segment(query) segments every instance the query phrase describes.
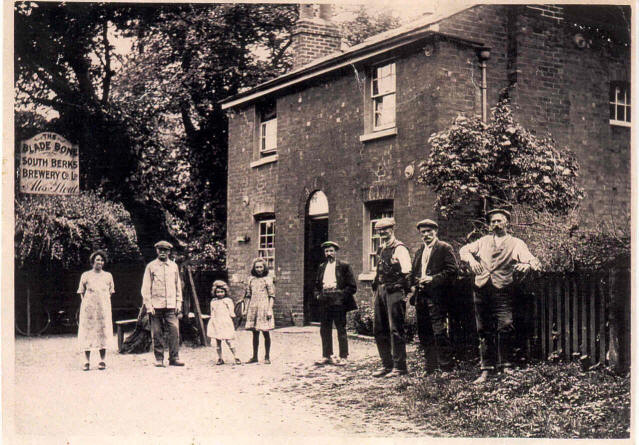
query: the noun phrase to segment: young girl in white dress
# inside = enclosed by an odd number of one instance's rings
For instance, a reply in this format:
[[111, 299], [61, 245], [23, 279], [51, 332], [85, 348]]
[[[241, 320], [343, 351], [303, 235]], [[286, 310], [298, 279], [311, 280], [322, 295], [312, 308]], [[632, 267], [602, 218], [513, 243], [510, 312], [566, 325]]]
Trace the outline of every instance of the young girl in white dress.
[[240, 359], [236, 355], [236, 350], [234, 345], [235, 333], [235, 328], [233, 320], [235, 316], [233, 299], [231, 300], [229, 287], [225, 281], [217, 280], [212, 284], [211, 294], [212, 298], [210, 304], [210, 318], [208, 324], [207, 333], [210, 338], [216, 340], [216, 347], [218, 358], [216, 365], [223, 365], [224, 361], [222, 357], [222, 339], [226, 342], [234, 358], [235, 364], [241, 364]]

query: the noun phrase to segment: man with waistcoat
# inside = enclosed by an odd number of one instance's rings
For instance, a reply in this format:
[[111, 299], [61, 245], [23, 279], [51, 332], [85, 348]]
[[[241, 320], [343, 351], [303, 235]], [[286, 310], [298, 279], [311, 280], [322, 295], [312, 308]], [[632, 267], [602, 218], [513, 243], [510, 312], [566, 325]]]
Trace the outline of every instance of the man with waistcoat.
[[373, 376], [390, 378], [407, 374], [405, 336], [405, 331], [406, 293], [409, 289], [409, 275], [411, 268], [410, 254], [406, 246], [395, 238], [394, 233], [395, 222], [393, 218], [383, 218], [375, 223], [375, 229], [379, 234], [382, 244], [377, 252], [376, 274], [372, 286], [375, 295], [374, 308], [374, 323], [373, 330], [378, 350], [383, 366], [374, 372]]
[[155, 358], [157, 367], [164, 367], [164, 330], [168, 332], [169, 366], [185, 366], [179, 359], [179, 334], [178, 315], [181, 311], [182, 305], [182, 290], [179, 270], [177, 264], [169, 259], [169, 253], [173, 246], [168, 241], [160, 241], [155, 244], [157, 258], [149, 263], [145, 269], [141, 292], [144, 304], [150, 316]]
[[[333, 364], [340, 366], [346, 365], [348, 357], [348, 342], [346, 328], [346, 313], [357, 308], [354, 297], [357, 287], [355, 279], [350, 265], [336, 258], [339, 245], [331, 241], [326, 241], [321, 246], [324, 250], [326, 261], [321, 264], [318, 270], [315, 283], [315, 290], [320, 303], [320, 333], [322, 344], [322, 360], [316, 363], [320, 365]], [[333, 322], [337, 330], [339, 349], [339, 358], [333, 359], [333, 341], [332, 330]]]
[[444, 371], [452, 370], [452, 347], [446, 331], [447, 301], [449, 290], [458, 269], [452, 246], [438, 239], [438, 224], [430, 219], [423, 219], [416, 224], [417, 228], [420, 233], [423, 243], [416, 253], [413, 262], [411, 276], [411, 291], [412, 295], [410, 301], [416, 308], [418, 335], [426, 356], [426, 365], [429, 370], [433, 370], [438, 367]]
[[511, 214], [503, 209], [494, 209], [487, 213], [489, 228], [492, 233], [464, 246], [460, 250], [460, 259], [468, 263], [475, 276], [473, 294], [479, 345], [481, 373], [474, 383], [483, 383], [500, 366], [506, 374], [512, 371], [512, 352], [514, 332], [513, 317], [513, 301], [515, 286], [514, 273], [526, 274], [530, 269], [540, 270], [540, 263], [530, 252], [527, 246], [523, 241], [508, 234], [507, 230]]

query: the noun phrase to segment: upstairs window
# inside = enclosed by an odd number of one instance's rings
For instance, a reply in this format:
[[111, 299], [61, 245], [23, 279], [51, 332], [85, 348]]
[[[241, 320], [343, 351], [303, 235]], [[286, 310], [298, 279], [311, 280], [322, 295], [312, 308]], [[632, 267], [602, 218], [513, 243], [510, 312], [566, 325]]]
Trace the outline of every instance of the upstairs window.
[[275, 154], [277, 147], [277, 121], [276, 104], [274, 100], [262, 104], [260, 108], [259, 113], [260, 120], [259, 143], [259, 150], [261, 155], [268, 155]]
[[631, 117], [630, 92], [630, 83], [626, 82], [612, 82], [610, 86], [610, 96], [609, 100], [610, 114], [610, 124], [625, 126], [630, 126]]
[[371, 94], [373, 114], [373, 131], [376, 131], [385, 129], [395, 127], [396, 115], [396, 74], [395, 63], [384, 64], [373, 68], [371, 79]]

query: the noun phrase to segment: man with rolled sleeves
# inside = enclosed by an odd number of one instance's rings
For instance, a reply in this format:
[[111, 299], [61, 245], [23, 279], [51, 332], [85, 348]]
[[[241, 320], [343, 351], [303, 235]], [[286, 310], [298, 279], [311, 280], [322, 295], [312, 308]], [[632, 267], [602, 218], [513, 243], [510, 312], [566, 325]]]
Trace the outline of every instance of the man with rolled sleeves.
[[157, 258], [148, 264], [145, 269], [141, 292], [144, 304], [150, 316], [155, 358], [157, 367], [164, 367], [164, 340], [163, 331], [168, 329], [169, 366], [185, 366], [179, 359], [179, 334], [178, 315], [181, 311], [182, 305], [182, 290], [179, 271], [177, 264], [169, 259], [169, 253], [173, 246], [167, 241], [160, 241], [155, 244]]
[[457, 262], [451, 245], [438, 239], [438, 224], [429, 218], [419, 221], [416, 225], [424, 244], [418, 249], [413, 260], [411, 276], [411, 291], [412, 295], [410, 301], [416, 308], [418, 335], [426, 354], [426, 364], [429, 369], [439, 368], [445, 371], [452, 369], [452, 347], [446, 331], [446, 301], [450, 287], [458, 269]]
[[[350, 265], [336, 258], [339, 245], [332, 241], [326, 241], [321, 246], [324, 250], [326, 261], [320, 265], [315, 282], [315, 290], [320, 303], [320, 330], [323, 359], [316, 363], [320, 365], [333, 364], [342, 366], [347, 364], [348, 354], [348, 342], [346, 328], [346, 313], [357, 308], [354, 297], [357, 287], [355, 279]], [[333, 349], [333, 343], [332, 328], [333, 322], [337, 330], [339, 349], [339, 358], [332, 359]]]
[[379, 233], [382, 243], [377, 253], [377, 260], [376, 273], [372, 286], [375, 293], [374, 312], [374, 335], [383, 366], [373, 373], [374, 377], [396, 377], [407, 373], [405, 337], [405, 331], [406, 293], [409, 289], [409, 275], [411, 268], [410, 254], [407, 247], [395, 238], [394, 233], [395, 222], [393, 218], [383, 218], [375, 223], [375, 230]]
[[460, 250], [460, 259], [468, 263], [475, 276], [473, 291], [473, 295], [479, 344], [481, 374], [474, 383], [483, 383], [496, 368], [501, 367], [506, 374], [512, 371], [512, 346], [514, 330], [513, 319], [514, 273], [527, 273], [530, 269], [540, 270], [540, 263], [530, 252], [527, 246], [523, 241], [508, 234], [507, 229], [511, 214], [505, 209], [494, 209], [486, 214], [492, 233], [464, 246]]

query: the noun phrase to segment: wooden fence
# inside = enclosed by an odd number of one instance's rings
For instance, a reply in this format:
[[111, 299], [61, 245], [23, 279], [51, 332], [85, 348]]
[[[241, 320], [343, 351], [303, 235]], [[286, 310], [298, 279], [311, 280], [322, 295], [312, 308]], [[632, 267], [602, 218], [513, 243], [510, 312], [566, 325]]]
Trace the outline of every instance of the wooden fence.
[[[626, 269], [608, 269], [599, 271], [562, 274], [554, 273], [542, 274], [520, 288], [514, 302], [514, 320], [517, 331], [517, 344], [529, 359], [543, 359], [580, 360], [586, 368], [610, 364], [619, 371], [627, 370], [630, 362], [630, 318], [631, 312], [630, 271]], [[477, 346], [474, 319], [464, 318], [451, 312], [451, 336], [458, 346]], [[468, 281], [458, 287], [456, 307], [463, 308], [466, 315], [471, 307], [470, 285]]]

